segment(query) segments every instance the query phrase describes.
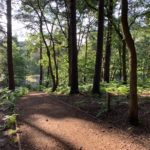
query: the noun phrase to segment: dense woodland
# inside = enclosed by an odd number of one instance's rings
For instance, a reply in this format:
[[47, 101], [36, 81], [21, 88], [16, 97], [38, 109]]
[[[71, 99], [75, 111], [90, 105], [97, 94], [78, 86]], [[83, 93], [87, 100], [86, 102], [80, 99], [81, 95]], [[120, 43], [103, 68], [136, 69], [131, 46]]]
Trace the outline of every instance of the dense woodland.
[[[53, 0], [1, 0], [0, 5], [1, 19], [0, 24], [0, 86], [1, 90], [8, 87], [9, 90], [13, 91], [19, 87], [26, 87], [31, 90], [43, 90], [51, 92], [66, 93], [70, 94], [89, 93], [100, 95], [99, 100], [104, 93], [112, 95], [112, 93], [125, 94], [129, 102], [129, 113], [128, 117], [131, 124], [138, 124], [138, 94], [143, 93], [149, 94], [150, 90], [150, 8], [150, 4], [149, 0], [123, 0], [119, 1], [115, 0]], [[25, 40], [21, 41], [18, 36], [13, 33], [13, 27], [12, 20], [17, 20], [23, 24], [26, 32]], [[6, 18], [8, 22], [5, 22], [2, 18]]]

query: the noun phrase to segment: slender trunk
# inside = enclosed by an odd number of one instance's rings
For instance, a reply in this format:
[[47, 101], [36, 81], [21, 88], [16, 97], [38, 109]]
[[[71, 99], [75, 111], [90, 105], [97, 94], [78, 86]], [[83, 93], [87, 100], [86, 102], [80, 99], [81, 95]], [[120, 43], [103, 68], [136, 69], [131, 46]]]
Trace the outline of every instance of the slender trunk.
[[110, 42], [110, 37], [106, 37], [109, 39], [107, 39], [106, 48], [105, 58], [104, 71], [104, 81], [108, 83], [109, 83], [110, 79], [110, 64], [111, 50], [111, 42], [110, 44], [111, 40]]
[[53, 55], [55, 56], [53, 56], [55, 68], [55, 72], [56, 80], [55, 78], [56, 85], [56, 89], [59, 83], [58, 69], [58, 66], [56, 56], [55, 46], [54, 39], [52, 38], [53, 40], [52, 41], [53, 45], [52, 43], [53, 47]]
[[99, 10], [98, 25], [98, 31], [97, 44], [96, 57], [95, 70], [93, 83], [93, 87], [92, 91], [94, 94], [98, 93], [99, 95], [100, 91], [100, 83], [101, 67], [102, 63], [103, 47], [103, 38], [104, 22], [104, 0], [99, 0]]
[[42, 46], [42, 37], [41, 39], [42, 26], [41, 21], [40, 23], [40, 80], [39, 84], [42, 85], [43, 81], [43, 66], [41, 62], [42, 58], [43, 58], [42, 55], [43, 51]]
[[12, 21], [11, 6], [11, 0], [7, 0], [6, 2], [7, 8], [7, 55], [8, 71], [8, 78], [9, 88], [10, 90], [14, 90], [15, 89], [14, 74], [13, 63], [12, 48]]
[[137, 89], [137, 58], [136, 51], [133, 39], [130, 32], [128, 22], [128, 0], [122, 0], [122, 14], [121, 18], [122, 28], [124, 34], [125, 40], [129, 50], [130, 54], [130, 100], [129, 115], [129, 119], [130, 123], [135, 125], [138, 124], [138, 106]]
[[72, 65], [71, 54], [70, 39], [70, 28], [68, 25], [68, 59], [69, 63], [68, 74], [69, 78], [68, 83], [69, 86], [71, 86], [71, 69]]
[[112, 22], [114, 28], [119, 37], [122, 42], [122, 56], [120, 57], [121, 61], [121, 66], [122, 74], [122, 78], [123, 84], [127, 84], [127, 74], [126, 59], [126, 43], [122, 34], [120, 31], [120, 27], [118, 27]]
[[112, 80], [114, 80], [116, 75], [117, 69], [115, 68], [112, 74], [111, 79]]
[[112, 19], [113, 15], [112, 17], [113, 13], [113, 0], [109, 0], [109, 4], [108, 17], [108, 30], [107, 35], [106, 48], [105, 57], [104, 72], [104, 82], [105, 80], [108, 84], [109, 83], [110, 77], [110, 65], [111, 51], [111, 45], [112, 31]]
[[50, 68], [48, 64], [47, 69], [47, 80], [45, 85], [48, 89], [48, 87], [50, 81], [50, 77], [49, 79], [50, 75]]
[[50, 41], [52, 42], [52, 46], [53, 56], [55, 71], [55, 88], [56, 90], [59, 82], [58, 69], [57, 59], [56, 56], [57, 58], [56, 53], [55, 44], [53, 34], [53, 28], [54, 30], [53, 26], [54, 27], [52, 24], [51, 30], [50, 32], [47, 24], [47, 22], [44, 15], [43, 16], [43, 12], [42, 15], [44, 18], [45, 24], [50, 37]]
[[82, 42], [86, 33], [85, 34], [86, 30], [86, 27], [83, 31], [81, 26], [81, 29], [79, 33], [78, 46], [78, 51], [80, 51], [82, 44]]
[[40, 80], [39, 84], [42, 85], [43, 83], [43, 67], [41, 62], [42, 58], [42, 45], [40, 45]]
[[88, 48], [88, 35], [89, 29], [86, 36], [86, 45], [85, 52], [85, 56], [84, 69], [84, 79], [83, 77], [85, 84], [86, 82], [86, 75], [87, 77], [86, 73], [87, 61], [87, 56], [88, 52], [87, 54]]
[[[47, 52], [48, 59], [48, 63], [50, 71], [50, 72], [52, 79], [53, 84], [52, 87], [52, 91], [53, 93], [56, 89], [55, 77], [53, 71], [52, 67], [51, 54], [48, 46], [46, 40], [44, 36], [43, 30], [42, 28], [41, 36], [42, 34], [42, 38], [46, 48]], [[41, 20], [42, 22], [42, 17]]]
[[122, 71], [123, 73], [122, 68], [122, 46], [123, 45], [119, 44], [119, 50], [118, 48], [119, 54], [119, 65], [120, 63], [119, 70], [119, 79], [121, 82], [122, 78]]
[[50, 66], [48, 64], [47, 71], [47, 78], [49, 78], [50, 74]]
[[[41, 31], [41, 35], [47, 51], [48, 60], [50, 71], [50, 72], [52, 79], [53, 84], [52, 88], [52, 92], [54, 92], [55, 91], [57, 87], [55, 77], [53, 70], [51, 56], [50, 50], [45, 38], [43, 31], [43, 28], [41, 28], [42, 30]], [[40, 11], [40, 13], [36, 10], [31, 1], [31, 4], [32, 6], [39, 18], [41, 25], [43, 22], [43, 18], [44, 20], [44, 21], [46, 25], [47, 28], [47, 24], [46, 23], [47, 23], [45, 17], [43, 13], [43, 9], [42, 11], [40, 4], [40, 1], [38, 0], [38, 7]]]
[[127, 84], [127, 77], [126, 64], [126, 44], [125, 40], [123, 40], [122, 45], [122, 76], [123, 84]]
[[70, 33], [70, 42], [71, 58], [71, 85], [70, 94], [75, 94], [79, 93], [78, 84], [78, 69], [77, 54], [78, 56], [77, 48], [77, 44], [76, 29], [76, 0], [70, 0], [70, 27], [69, 25], [70, 29], [69, 31]]

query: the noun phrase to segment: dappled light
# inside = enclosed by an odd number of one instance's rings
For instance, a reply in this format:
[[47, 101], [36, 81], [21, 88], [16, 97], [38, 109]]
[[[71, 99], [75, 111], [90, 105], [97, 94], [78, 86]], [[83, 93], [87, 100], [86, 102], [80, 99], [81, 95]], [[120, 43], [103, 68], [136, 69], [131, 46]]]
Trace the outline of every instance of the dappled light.
[[[120, 149], [124, 147], [126, 148], [141, 149], [146, 149], [146, 143], [138, 143], [139, 138], [134, 138], [135, 134], [139, 135], [141, 133], [136, 131], [137, 129], [131, 126], [127, 128], [129, 129], [119, 127], [112, 124], [111, 120], [98, 120], [83, 112], [79, 110], [65, 104], [62, 100], [64, 99], [68, 100], [75, 99], [75, 97], [61, 96], [50, 96], [40, 93], [34, 93], [36, 94], [31, 93], [31, 94], [21, 99], [18, 106], [18, 111], [20, 115], [19, 119], [21, 132], [21, 140], [26, 148], [34, 149], [38, 149], [42, 148], [49, 149], [58, 145], [58, 149], [80, 149], [82, 146], [82, 149], [98, 149], [99, 147], [102, 149], [109, 149], [107, 148], [115, 149], [116, 147]], [[144, 138], [148, 138], [147, 134], [145, 133], [141, 136]], [[127, 130], [131, 130], [128, 133]], [[27, 138], [29, 140], [23, 140]], [[147, 139], [147, 145], [149, 140]]]
[[46, 0], [0, 0], [0, 150], [104, 150], [150, 150], [150, 4], [149, 0]]

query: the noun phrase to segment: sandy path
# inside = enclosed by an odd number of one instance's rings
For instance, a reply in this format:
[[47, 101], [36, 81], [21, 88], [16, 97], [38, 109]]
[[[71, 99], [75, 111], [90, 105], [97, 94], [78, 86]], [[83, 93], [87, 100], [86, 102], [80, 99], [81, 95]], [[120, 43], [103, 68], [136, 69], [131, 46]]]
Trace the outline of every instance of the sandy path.
[[72, 108], [58, 100], [58, 98], [54, 96], [49, 96], [45, 94], [41, 93], [31, 93], [27, 96], [22, 98], [21, 99], [18, 104], [18, 112], [20, 115], [18, 123], [21, 131], [20, 137], [23, 150], [150, 150], [149, 146], [145, 146], [140, 142], [138, 142], [133, 138], [124, 133], [118, 129], [113, 128], [108, 124], [102, 125], [99, 121], [99, 123], [85, 114], [77, 110]]

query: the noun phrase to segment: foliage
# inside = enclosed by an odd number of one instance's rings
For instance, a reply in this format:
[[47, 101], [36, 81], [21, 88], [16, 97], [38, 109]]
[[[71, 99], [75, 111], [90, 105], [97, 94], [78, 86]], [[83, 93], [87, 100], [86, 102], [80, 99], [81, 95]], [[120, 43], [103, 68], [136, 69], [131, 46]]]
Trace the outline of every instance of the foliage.
[[[52, 79], [50, 75], [48, 75], [48, 60], [46, 46], [42, 38], [43, 57], [40, 61], [39, 47], [40, 48], [41, 37], [39, 19], [39, 15], [41, 12], [37, 2], [23, 0], [18, 7], [18, 11], [15, 18], [25, 23], [27, 28], [30, 33], [26, 37], [26, 41], [19, 42], [16, 37], [13, 40], [14, 70], [15, 68], [15, 78], [17, 86], [25, 85], [28, 76], [39, 75], [40, 70], [39, 65], [42, 64], [44, 74], [42, 87], [38, 87], [39, 81], [36, 81], [37, 85], [34, 87], [32, 87], [32, 82], [27, 83], [27, 86], [34, 90], [38, 89], [40, 90], [44, 89], [43, 85], [44, 86], [51, 88], [52, 84]], [[58, 91], [62, 91], [62, 93], [68, 92], [68, 78], [69, 68], [68, 61], [69, 63], [68, 54], [68, 4], [65, 5], [65, 1], [58, 0], [54, 1], [40, 0], [39, 4], [42, 9], [42, 12], [45, 17], [42, 21], [43, 25], [43, 34], [50, 52], [51, 53], [52, 69], [51, 69], [54, 73], [56, 69], [54, 62], [53, 41], [55, 47], [57, 66], [58, 64], [58, 74], [59, 82]], [[87, 91], [91, 90], [91, 85], [93, 81], [93, 77], [95, 64], [95, 56], [97, 40], [97, 16], [98, 5], [97, 1], [85, 0], [87, 1], [77, 1], [77, 36], [78, 58], [79, 83], [81, 91]], [[140, 1], [130, 1], [129, 6], [129, 22], [131, 25], [131, 32], [135, 40], [138, 58], [138, 81], [145, 82], [150, 78], [149, 47], [149, 16], [149, 3], [145, 0]], [[128, 86], [121, 85], [119, 86], [112, 84], [113, 81], [122, 82], [122, 64], [121, 59], [122, 51], [121, 47], [122, 45], [122, 41], [118, 35], [118, 31], [122, 34], [120, 27], [120, 12], [119, 8], [120, 3], [117, 1], [113, 1], [114, 5], [114, 14], [113, 23], [112, 42], [110, 66], [110, 85], [103, 83], [101, 88], [103, 91], [119, 93], [125, 94], [128, 93]], [[7, 86], [7, 82], [6, 51], [5, 52], [6, 44], [6, 40], [3, 40], [2, 45], [0, 45], [1, 50], [0, 55], [1, 62], [0, 63], [0, 72], [1, 76], [0, 79], [3, 80], [3, 85]], [[104, 43], [104, 51], [106, 47], [106, 39], [108, 26], [107, 25], [108, 20], [107, 12], [105, 12]], [[129, 76], [129, 70], [128, 63], [129, 57], [127, 52], [126, 64], [127, 68], [127, 79]], [[105, 2], [106, 7], [105, 11], [107, 11], [108, 7], [107, 2]], [[103, 62], [102, 67], [104, 64], [105, 58], [103, 58]], [[53, 32], [51, 32], [52, 26], [53, 28]]]
[[[102, 82], [101, 85], [101, 92], [104, 93], [110, 93], [114, 95], [124, 95], [124, 96], [129, 94], [129, 84], [125, 85], [119, 82], [117, 82], [113, 81], [115, 82], [105, 83], [107, 82]], [[142, 83], [138, 83], [138, 94], [150, 93], [149, 90], [150, 92], [150, 82], [140, 82]], [[92, 85], [93, 84], [83, 84], [79, 86], [79, 88], [81, 93], [91, 93]], [[64, 85], [60, 86], [59, 86], [56, 91], [55, 94], [68, 94], [69, 92], [69, 87]], [[51, 93], [51, 89], [50, 88], [42, 87], [43, 91], [50, 94]]]
[[22, 96], [27, 94], [28, 93], [28, 89], [25, 87], [18, 87], [20, 88], [16, 88], [14, 92], [11, 91], [6, 88], [0, 90], [0, 107], [2, 107], [5, 111], [7, 110], [14, 111], [15, 105], [18, 98]]
[[5, 124], [7, 129], [8, 127], [9, 129], [14, 127], [14, 126], [16, 123], [16, 116], [18, 115], [15, 114], [11, 114], [13, 115], [6, 115], [4, 118]]
[[[18, 11], [15, 9], [16, 14], [15, 19], [17, 19], [24, 23], [29, 32], [26, 40], [22, 42], [18, 41], [17, 37], [13, 37], [13, 60], [16, 86], [26, 86], [33, 90], [44, 91], [51, 94], [52, 87], [56, 84], [56, 94], [68, 94], [70, 89], [69, 85], [72, 85], [69, 80], [71, 72], [70, 67], [73, 63], [72, 58], [76, 55], [71, 56], [73, 50], [71, 49], [72, 38], [70, 37], [72, 32], [69, 27], [71, 18], [69, 7], [69, 2], [60, 0], [55, 1], [41, 0], [36, 1], [30, 0], [22, 0], [19, 4], [15, 4], [18, 6]], [[101, 80], [100, 86], [102, 95], [104, 93], [110, 93], [114, 95], [128, 95], [129, 91], [129, 80], [130, 73], [129, 65], [130, 57], [128, 51], [123, 48], [124, 43], [124, 39], [122, 31], [120, 27], [120, 2], [115, 0], [113, 2], [113, 18], [110, 18], [109, 11], [109, 1], [105, 1], [104, 41], [103, 48], [104, 52], [102, 57]], [[94, 68], [96, 68], [96, 57], [97, 43], [101, 40], [97, 40], [98, 24], [98, 0], [91, 0], [81, 1], [77, 0], [76, 13], [76, 31], [78, 55], [78, 64], [72, 66], [78, 66], [78, 76], [79, 86], [81, 93], [88, 92], [89, 94], [92, 90], [94, 74]], [[138, 1], [129, 1], [129, 12], [128, 19], [131, 33], [135, 42], [138, 66], [137, 70], [138, 82], [138, 94], [149, 93], [150, 89], [150, 50], [149, 52], [150, 46], [149, 42], [150, 40], [150, 27], [149, 18], [150, 14], [149, 9], [149, 2], [146, 0], [142, 0]], [[5, 36], [0, 40], [0, 87], [8, 87], [7, 54], [6, 52], [7, 44]], [[1, 100], [0, 105], [4, 105], [6, 109], [14, 109], [17, 98], [22, 95], [22, 89], [16, 89], [16, 91], [12, 92], [5, 88], [0, 97]], [[109, 22], [113, 25], [112, 33], [110, 32], [111, 47], [110, 68], [108, 69], [110, 73], [110, 83], [104, 83], [104, 73], [107, 67], [106, 67], [105, 63], [108, 57], [105, 56], [107, 47], [108, 47], [107, 42], [108, 41], [107, 34], [109, 30]], [[0, 35], [5, 33], [5, 28], [0, 22]], [[77, 104], [78, 105], [82, 105], [82, 101]], [[127, 82], [124, 81], [127, 75]], [[73, 73], [76, 74], [77, 70]], [[98, 44], [99, 47], [102, 44]], [[121, 83], [127, 83], [126, 85]]]
[[[25, 85], [25, 76], [26, 76], [28, 71], [27, 68], [27, 63], [28, 65], [26, 54], [26, 49], [25, 51], [24, 46], [23, 44], [18, 42], [16, 38], [13, 38], [13, 60], [15, 76], [15, 80], [16, 86], [21, 86]], [[0, 81], [2, 86], [5, 87], [6, 87], [8, 80], [7, 66], [7, 62], [6, 60], [7, 54], [5, 50], [6, 48], [6, 44], [4, 40], [3, 45], [0, 45], [0, 50], [1, 48], [0, 55], [1, 60], [0, 65]]]
[[103, 83], [103, 87], [102, 85], [104, 91], [107, 92], [112, 93], [116, 95], [127, 95], [129, 91], [129, 86], [127, 85], [123, 85], [120, 83], [114, 82], [110, 82], [112, 83]]
[[11, 137], [11, 140], [16, 141], [15, 139], [16, 139], [14, 135], [15, 135], [18, 130], [17, 128], [16, 130], [16, 126], [17, 114], [15, 114], [15, 109], [16, 103], [19, 97], [20, 97], [27, 94], [28, 93], [28, 89], [25, 87], [19, 87], [14, 90], [16, 91], [11, 91], [6, 88], [1, 88], [0, 91], [0, 108], [1, 110], [4, 114], [3, 120], [1, 121], [0, 128], [0, 134], [3, 130], [5, 132], [5, 136], [7, 136]]

